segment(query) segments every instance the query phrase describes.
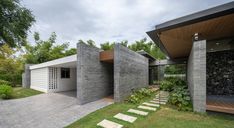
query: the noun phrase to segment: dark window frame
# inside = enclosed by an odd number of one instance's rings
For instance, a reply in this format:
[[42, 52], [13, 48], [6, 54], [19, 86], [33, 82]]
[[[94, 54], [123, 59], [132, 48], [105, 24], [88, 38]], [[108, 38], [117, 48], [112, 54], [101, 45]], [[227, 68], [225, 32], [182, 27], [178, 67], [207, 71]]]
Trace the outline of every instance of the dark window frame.
[[70, 77], [70, 68], [61, 68], [61, 79], [69, 79]]

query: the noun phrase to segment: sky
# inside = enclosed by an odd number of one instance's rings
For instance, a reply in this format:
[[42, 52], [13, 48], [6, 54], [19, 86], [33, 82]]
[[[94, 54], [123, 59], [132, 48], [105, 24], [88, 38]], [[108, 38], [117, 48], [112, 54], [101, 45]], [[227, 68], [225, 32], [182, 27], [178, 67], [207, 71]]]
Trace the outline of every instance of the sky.
[[57, 43], [62, 44], [60, 43], [70, 42], [70, 47], [76, 47], [76, 43], [81, 39], [85, 41], [91, 39], [95, 41], [97, 46], [107, 41], [114, 42], [119, 42], [123, 40], [128, 40], [130, 44], [135, 41], [148, 37], [146, 32], [154, 29], [155, 25], [186, 15], [222, 4], [232, 1], [233, 0], [22, 0], [21, 4], [32, 11], [32, 12], [35, 17], [36, 21], [31, 28], [29, 34], [28, 39], [30, 43], [34, 44], [33, 35], [34, 32], [39, 32], [41, 36], [41, 39], [46, 40], [52, 32], [56, 32], [57, 36]]

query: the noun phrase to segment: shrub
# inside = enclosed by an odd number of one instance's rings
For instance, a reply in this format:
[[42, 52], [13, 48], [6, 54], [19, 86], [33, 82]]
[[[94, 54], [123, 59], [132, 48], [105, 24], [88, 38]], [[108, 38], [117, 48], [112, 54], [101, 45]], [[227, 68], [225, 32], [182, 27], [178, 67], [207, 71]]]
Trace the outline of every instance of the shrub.
[[135, 91], [133, 91], [129, 98], [128, 97], [127, 102], [137, 104], [135, 103], [140, 103], [144, 98], [151, 97], [154, 93], [154, 91], [148, 88], [142, 88], [142, 89]]
[[190, 95], [188, 89], [184, 86], [185, 87], [179, 86], [175, 87], [174, 86], [174, 90], [170, 93], [169, 99], [169, 102], [173, 105], [177, 106], [178, 110], [187, 111], [192, 111], [192, 103], [190, 97]]
[[169, 77], [165, 78], [165, 80], [171, 82], [173, 85], [178, 86], [186, 86], [186, 82], [180, 78], [176, 77]]
[[185, 81], [179, 78], [173, 77], [168, 77], [163, 81], [161, 82], [160, 87], [161, 90], [168, 91], [170, 92], [169, 99], [169, 103], [176, 106], [179, 109], [177, 110], [186, 111], [191, 111], [192, 109], [192, 103], [190, 98], [190, 94], [189, 93], [188, 88]]
[[0, 98], [4, 99], [8, 99], [11, 98], [11, 97], [13, 90], [11, 86], [7, 85], [3, 85], [5, 84], [1, 85], [0, 86]]
[[160, 86], [160, 90], [167, 91], [172, 91], [174, 84], [172, 82], [164, 80], [165, 81], [161, 81]]
[[0, 85], [7, 85], [11, 86], [12, 84], [10, 82], [3, 80], [0, 79]]

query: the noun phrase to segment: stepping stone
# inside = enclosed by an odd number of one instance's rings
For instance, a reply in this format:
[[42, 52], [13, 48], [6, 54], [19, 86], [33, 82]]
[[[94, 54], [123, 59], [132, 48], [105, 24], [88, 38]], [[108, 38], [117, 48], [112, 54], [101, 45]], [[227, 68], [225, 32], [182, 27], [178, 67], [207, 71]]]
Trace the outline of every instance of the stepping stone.
[[150, 101], [149, 102], [157, 104], [159, 104], [161, 102], [152, 100]]
[[169, 100], [160, 100], [160, 102], [167, 102]]
[[161, 102], [159, 103], [165, 105], [167, 103], [165, 102]]
[[144, 106], [140, 106], [142, 105], [138, 106], [138, 108], [148, 110], [152, 111], [156, 111], [157, 109], [152, 107]]
[[136, 117], [135, 117], [127, 115], [120, 113], [119, 113], [113, 117], [116, 118], [120, 120], [121, 120], [132, 123], [138, 118]]
[[100, 126], [104, 128], [122, 128], [123, 126], [123, 125], [116, 123], [105, 119], [103, 120], [96, 125], [99, 126]]
[[144, 102], [144, 103], [141, 104], [154, 107], [159, 107], [159, 104], [156, 104]]
[[146, 112], [134, 109], [129, 109], [127, 112], [136, 114], [144, 116], [148, 115], [148, 112]]
[[158, 100], [160, 99], [156, 98], [152, 100], [157, 100], [160, 101]]

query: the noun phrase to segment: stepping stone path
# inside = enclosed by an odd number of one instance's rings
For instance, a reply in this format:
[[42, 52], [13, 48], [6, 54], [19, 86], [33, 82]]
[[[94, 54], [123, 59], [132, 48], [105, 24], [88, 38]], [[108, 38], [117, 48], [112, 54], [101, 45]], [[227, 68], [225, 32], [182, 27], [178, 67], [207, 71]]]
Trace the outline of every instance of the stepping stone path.
[[98, 123], [97, 126], [100, 126], [104, 128], [121, 128], [124, 126], [122, 125], [117, 123], [104, 119], [104, 120]]
[[129, 109], [127, 112], [136, 114], [144, 116], [148, 115], [148, 112], [146, 112], [134, 109]]
[[152, 100], [148, 102], [156, 104], [158, 104], [159, 106], [160, 102], [158, 101]]
[[159, 96], [160, 94], [160, 99], [159, 97], [160, 101], [159, 99], [160, 103], [161, 104], [166, 104], [168, 100], [169, 93], [164, 91], [160, 91]]
[[[154, 111], [155, 111], [158, 109], [154, 107], [159, 107], [161, 103], [162, 104], [166, 104], [168, 100], [169, 93], [164, 91], [160, 91], [159, 94], [157, 94], [153, 100], [149, 101], [149, 103], [147, 102], [141, 103], [143, 104], [137, 107], [137, 108], [145, 110]], [[105, 119], [103, 120], [96, 125], [99, 126], [100, 126], [104, 128], [122, 128], [123, 126], [123, 125]], [[119, 113], [115, 115], [114, 118], [131, 123], [132, 123], [137, 120], [137, 117], [127, 115], [125, 114]], [[143, 116], [147, 116], [149, 112], [147, 112], [140, 110], [134, 109], [130, 109], [126, 112]]]
[[138, 106], [138, 108], [148, 110], [152, 111], [156, 111], [157, 109], [152, 107], [144, 106], [140, 106], [142, 105]]
[[124, 121], [126, 121], [132, 123], [138, 118], [136, 117], [135, 117], [127, 115], [120, 113], [119, 113], [113, 117]]
[[156, 104], [144, 102], [144, 103], [141, 104], [154, 107], [159, 107], [159, 104]]

